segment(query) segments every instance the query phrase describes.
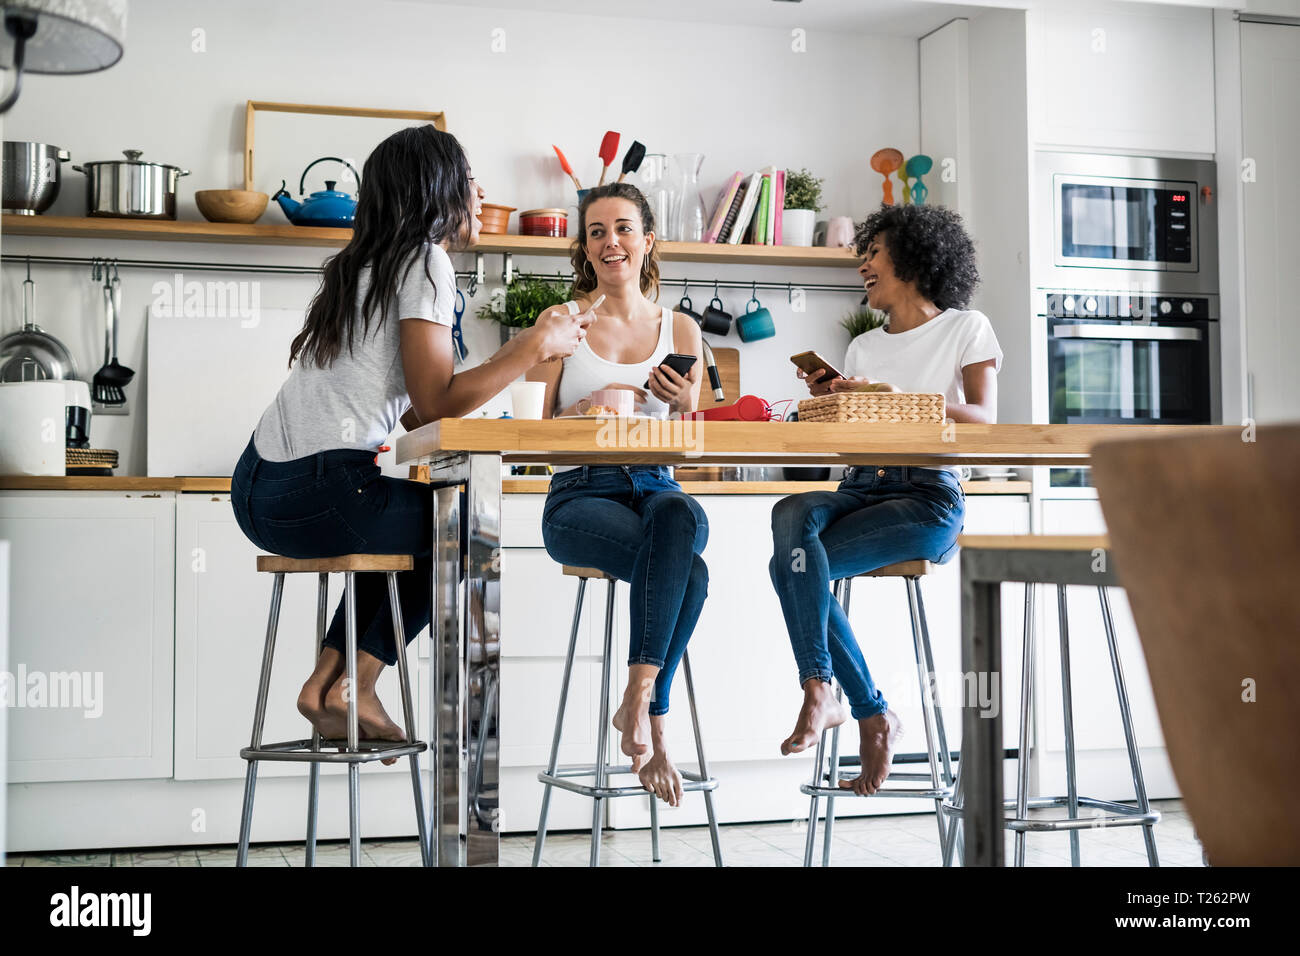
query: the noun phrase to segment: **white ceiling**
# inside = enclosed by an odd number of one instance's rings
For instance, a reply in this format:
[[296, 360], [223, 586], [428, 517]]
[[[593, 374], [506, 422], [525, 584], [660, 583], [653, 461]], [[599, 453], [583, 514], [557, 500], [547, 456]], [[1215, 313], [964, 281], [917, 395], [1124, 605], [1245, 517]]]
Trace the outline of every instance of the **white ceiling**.
[[[922, 0], [802, 0], [798, 3], [775, 0], [656, 0], [652, 2], [629, 3], [618, 0], [405, 0], [434, 5], [470, 6], [477, 8], [514, 9], [605, 17], [746, 25], [785, 29], [834, 30], [916, 37], [936, 29], [954, 17], [971, 15], [980, 11], [978, 6]], [[1026, 6], [1025, 0], [988, 0], [987, 6]]]

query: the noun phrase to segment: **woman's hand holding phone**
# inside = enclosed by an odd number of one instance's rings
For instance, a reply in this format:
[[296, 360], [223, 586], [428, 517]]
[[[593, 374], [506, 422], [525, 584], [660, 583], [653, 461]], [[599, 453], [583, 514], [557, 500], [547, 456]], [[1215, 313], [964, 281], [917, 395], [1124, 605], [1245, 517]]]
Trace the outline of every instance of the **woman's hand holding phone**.
[[667, 364], [651, 367], [648, 380], [650, 393], [670, 406], [670, 412], [680, 413], [690, 411], [691, 391], [697, 375], [697, 366], [692, 366], [684, 377]]

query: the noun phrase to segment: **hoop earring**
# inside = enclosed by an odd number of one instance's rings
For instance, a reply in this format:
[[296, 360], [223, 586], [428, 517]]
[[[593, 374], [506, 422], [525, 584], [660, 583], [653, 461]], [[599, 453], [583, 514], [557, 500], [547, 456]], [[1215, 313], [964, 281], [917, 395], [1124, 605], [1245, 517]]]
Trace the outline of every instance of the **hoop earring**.
[[584, 259], [583, 268], [583, 276], [593, 282], [595, 281], [594, 267], [592, 267], [589, 259]]

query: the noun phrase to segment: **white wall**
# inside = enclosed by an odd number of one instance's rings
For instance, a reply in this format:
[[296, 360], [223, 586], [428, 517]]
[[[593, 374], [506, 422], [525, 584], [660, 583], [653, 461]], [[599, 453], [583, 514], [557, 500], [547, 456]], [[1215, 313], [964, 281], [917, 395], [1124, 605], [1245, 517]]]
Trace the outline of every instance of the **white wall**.
[[[703, 150], [706, 202], [731, 172], [767, 164], [809, 168], [826, 179], [827, 215], [862, 216], [879, 198], [879, 177], [866, 166], [873, 150], [890, 144], [910, 155], [919, 148], [917, 43], [911, 38], [809, 32], [806, 53], [793, 53], [788, 31], [409, 3], [284, 0], [277, 3], [138, 0], [132, 4], [125, 58], [109, 71], [88, 76], [27, 78], [21, 100], [5, 119], [6, 138], [50, 142], [71, 150], [75, 162], [113, 158], [126, 146], [193, 171], [180, 186], [180, 217], [197, 220], [193, 190], [238, 185], [241, 175], [243, 105], [246, 99], [443, 110], [493, 200], [521, 208], [570, 204], [573, 190], [550, 152], [552, 142], [564, 147], [583, 179], [595, 179], [599, 138], [611, 127], [659, 152]], [[848, 340], [835, 323], [861, 296], [809, 293], [807, 314], [793, 315], [780, 294], [759, 296], [772, 309], [779, 333], [771, 340], [742, 347], [742, 388], [774, 399], [797, 395], [787, 356], [808, 347], [841, 356]], [[101, 363], [102, 335], [98, 293], [84, 269], [36, 266], [38, 321], [70, 346], [87, 380]], [[171, 260], [316, 264], [320, 249], [39, 239], [9, 235], [3, 252]], [[171, 279], [171, 270], [123, 270], [124, 321], [119, 340], [120, 361], [144, 374], [144, 317], [154, 281]], [[143, 378], [128, 388], [133, 415], [95, 418], [91, 444], [122, 451], [120, 474], [142, 473], [144, 460]], [[668, 264], [666, 276], [855, 283], [852, 271]], [[304, 308], [317, 284], [312, 278], [256, 277], [264, 308]], [[7, 264], [1, 294], [5, 331], [17, 327], [21, 311], [21, 271]], [[83, 177], [65, 168], [66, 186], [50, 214], [81, 215], [84, 197]], [[465, 331], [473, 362], [496, 349], [497, 326], [470, 320]], [[565, 267], [563, 259], [516, 259], [516, 268], [554, 272]], [[743, 310], [747, 292], [722, 294], [731, 309]], [[205, 30], [206, 52], [193, 52], [193, 30]], [[320, 153], [311, 153], [283, 173], [290, 179]], [[505, 52], [490, 51], [496, 28], [504, 29]], [[489, 270], [499, 272], [501, 257], [489, 257]], [[273, 207], [263, 221], [284, 221]], [[470, 311], [488, 300], [482, 291]]]

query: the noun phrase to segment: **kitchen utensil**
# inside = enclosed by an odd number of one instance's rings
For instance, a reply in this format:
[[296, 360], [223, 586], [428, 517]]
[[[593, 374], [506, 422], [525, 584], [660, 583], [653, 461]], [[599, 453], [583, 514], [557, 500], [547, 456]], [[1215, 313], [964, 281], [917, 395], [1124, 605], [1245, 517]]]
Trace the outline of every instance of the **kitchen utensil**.
[[907, 163], [903, 163], [896, 171], [896, 175], [903, 185], [902, 194], [902, 204], [906, 205], [912, 203], [911, 188], [909, 181], [911, 175], [908, 171]]
[[614, 131], [607, 131], [602, 140], [598, 155], [604, 165], [599, 179], [598, 186], [604, 184], [609, 169], [616, 159], [620, 134]]
[[211, 189], [195, 191], [195, 201], [200, 212], [208, 221], [232, 223], [253, 223], [264, 213], [269, 200], [269, 195], [259, 191], [236, 189]]
[[479, 217], [481, 225], [480, 234], [506, 234], [508, 230], [508, 222], [510, 214], [515, 211], [515, 207], [500, 204], [482, 203], [481, 212]]
[[125, 414], [126, 397], [123, 388], [134, 378], [134, 371], [119, 364], [117, 360], [117, 329], [120, 305], [120, 279], [114, 274], [110, 277], [109, 270], [105, 267], [105, 284], [103, 288], [106, 320], [105, 363], [95, 374], [92, 382], [94, 402], [101, 406], [101, 410], [111, 414]]
[[456, 290], [456, 299], [454, 307], [454, 322], [452, 332], [454, 356], [454, 364], [462, 364], [468, 356], [468, 350], [464, 343], [462, 327], [462, 319], [466, 310], [467, 304], [465, 295], [457, 285]]
[[70, 379], [78, 378], [77, 366], [69, 351], [57, 338], [41, 329], [34, 321], [34, 283], [31, 278], [29, 261], [23, 288], [24, 319], [22, 329], [0, 338], [0, 382], [13, 382]]
[[546, 388], [546, 383], [542, 382], [523, 381], [510, 384], [510, 395], [513, 419], [523, 419], [538, 420], [543, 417]]
[[[354, 222], [357, 199], [349, 194], [335, 189], [336, 180], [325, 180], [326, 189], [312, 194], [301, 203], [291, 198], [283, 180], [280, 189], [270, 198], [278, 202], [286, 217], [296, 226], [351, 228]], [[350, 163], [338, 157], [321, 157], [308, 164], [300, 178], [299, 195], [304, 195], [306, 173], [318, 163], [330, 161], [342, 164], [352, 173], [359, 191], [362, 177]]]
[[3, 211], [21, 215], [35, 215], [43, 212], [53, 204], [61, 188], [61, 164], [70, 158], [67, 150], [41, 143], [14, 141], [4, 141], [3, 146]]
[[638, 141], [634, 141], [625, 154], [617, 182], [622, 182], [627, 175], [638, 171], [646, 155], [646, 147]]
[[64, 475], [66, 466], [65, 409], [65, 387], [63, 381], [26, 381], [0, 384], [0, 475]]
[[904, 156], [899, 150], [892, 148], [883, 148], [873, 154], [870, 161], [871, 169], [885, 177], [882, 188], [884, 204], [894, 204], [892, 184], [889, 175], [901, 167], [904, 161]]
[[920, 177], [930, 172], [933, 164], [932, 158], [924, 154], [918, 154], [908, 159], [904, 167], [907, 175], [916, 179], [916, 183], [911, 188], [911, 201], [917, 205], [923, 205], [928, 192], [928, 187], [921, 181]]
[[560, 208], [543, 208], [519, 212], [520, 234], [534, 236], [567, 237], [567, 210]]
[[579, 191], [583, 189], [564, 153], [560, 150], [558, 146], [553, 145], [553, 149], [557, 156], [564, 172], [569, 175], [575, 187]]
[[126, 160], [97, 161], [71, 167], [87, 176], [87, 216], [175, 220], [176, 216], [176, 192], [178, 179], [189, 174], [188, 170], [171, 165], [142, 161], [140, 149], [123, 150]]
[[747, 301], [746, 313], [738, 318], [736, 323], [738, 332], [742, 341], [747, 342], [758, 341], [775, 335], [774, 323], [770, 312], [767, 308], [762, 306], [756, 295], [752, 295], [751, 299]]

